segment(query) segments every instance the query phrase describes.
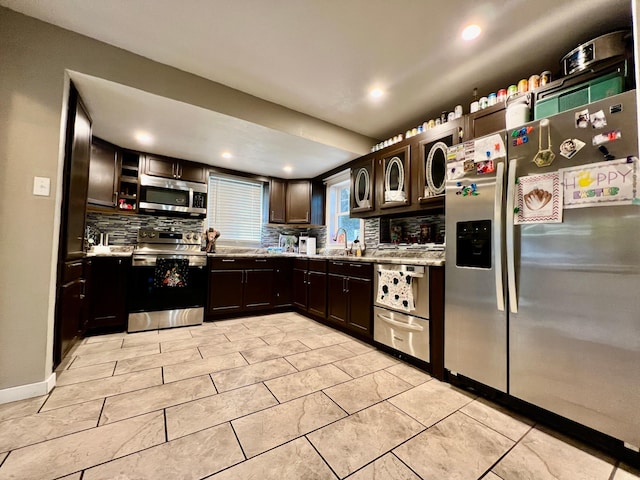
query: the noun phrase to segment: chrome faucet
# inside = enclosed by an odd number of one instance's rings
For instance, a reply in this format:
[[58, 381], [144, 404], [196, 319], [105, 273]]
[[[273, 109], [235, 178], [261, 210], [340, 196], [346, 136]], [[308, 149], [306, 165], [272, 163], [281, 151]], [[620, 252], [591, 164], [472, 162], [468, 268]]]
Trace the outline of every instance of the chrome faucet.
[[344, 232], [344, 251], [346, 256], [348, 254], [347, 237], [347, 232], [345, 228], [341, 227], [339, 227], [334, 236], [333, 240], [335, 243], [338, 239], [339, 234], [341, 230]]

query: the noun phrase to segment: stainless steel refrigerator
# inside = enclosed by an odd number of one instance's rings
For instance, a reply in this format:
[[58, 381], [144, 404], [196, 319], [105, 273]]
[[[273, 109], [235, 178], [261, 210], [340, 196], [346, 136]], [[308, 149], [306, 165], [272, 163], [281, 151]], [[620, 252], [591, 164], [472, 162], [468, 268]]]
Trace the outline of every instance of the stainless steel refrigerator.
[[637, 160], [630, 158], [638, 155], [635, 90], [487, 137], [449, 149], [446, 205], [445, 369], [476, 381], [626, 442], [630, 446], [640, 447], [640, 204], [635, 198]]

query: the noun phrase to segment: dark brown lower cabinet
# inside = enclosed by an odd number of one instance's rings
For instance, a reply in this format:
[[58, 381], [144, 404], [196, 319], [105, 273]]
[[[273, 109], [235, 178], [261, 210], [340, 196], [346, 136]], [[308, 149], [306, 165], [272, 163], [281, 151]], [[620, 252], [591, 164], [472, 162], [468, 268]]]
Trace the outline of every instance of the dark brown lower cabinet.
[[207, 307], [208, 315], [218, 316], [222, 314], [231, 314], [247, 311], [269, 309], [273, 307], [274, 295], [274, 266], [271, 259], [210, 258], [209, 263], [209, 291]]
[[106, 257], [94, 257], [87, 259], [87, 271], [88, 315], [85, 328], [88, 333], [96, 333], [106, 331], [125, 331], [127, 326], [127, 308], [126, 304], [127, 292], [127, 280], [130, 272], [131, 262], [131, 257]]
[[445, 271], [444, 267], [430, 267], [429, 274], [430, 316], [430, 353], [431, 373], [436, 379], [444, 380], [445, 375], [444, 360], [444, 299]]
[[330, 322], [340, 324], [338, 325], [346, 326], [349, 312], [349, 300], [346, 291], [346, 283], [347, 277], [329, 272], [327, 281], [328, 287], [328, 314], [327, 318]]
[[328, 270], [328, 313], [327, 320], [331, 323], [368, 338], [372, 338], [372, 277], [372, 264], [337, 261], [329, 261]]
[[58, 365], [80, 337], [86, 317], [86, 280], [84, 276], [84, 270], [83, 259], [64, 263], [62, 267], [61, 284], [58, 288], [57, 297], [56, 327], [54, 333], [54, 366]]
[[292, 277], [293, 259], [289, 258], [277, 258], [272, 260], [274, 270], [273, 287], [273, 307], [275, 308], [291, 306], [293, 293], [292, 290]]
[[318, 319], [325, 320], [327, 312], [327, 276], [326, 272], [327, 264], [326, 260], [322, 259], [308, 259], [294, 258], [293, 277], [293, 302], [295, 307], [300, 311], [305, 312]]
[[244, 286], [243, 305], [245, 310], [262, 309], [271, 307], [273, 303], [273, 289], [274, 271], [271, 266], [264, 264], [263, 268], [257, 269], [244, 270]]
[[307, 272], [306, 264], [306, 260], [304, 268], [300, 268], [299, 263], [303, 262], [296, 259], [294, 262], [294, 266], [292, 276], [292, 287], [293, 303], [295, 307], [301, 310], [306, 311], [308, 303]]

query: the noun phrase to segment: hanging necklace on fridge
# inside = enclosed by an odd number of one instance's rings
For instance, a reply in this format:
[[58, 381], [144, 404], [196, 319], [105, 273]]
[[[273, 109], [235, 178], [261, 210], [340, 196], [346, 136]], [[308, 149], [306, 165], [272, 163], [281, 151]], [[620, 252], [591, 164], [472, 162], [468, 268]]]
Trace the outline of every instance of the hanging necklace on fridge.
[[[555, 155], [551, 149], [551, 144], [550, 123], [548, 119], [544, 119], [540, 122], [539, 143], [539, 149], [533, 160], [534, 163], [539, 167], [543, 167], [551, 165], [551, 164], [555, 158]], [[547, 133], [547, 148], [543, 149], [542, 146], [542, 139], [545, 126]]]

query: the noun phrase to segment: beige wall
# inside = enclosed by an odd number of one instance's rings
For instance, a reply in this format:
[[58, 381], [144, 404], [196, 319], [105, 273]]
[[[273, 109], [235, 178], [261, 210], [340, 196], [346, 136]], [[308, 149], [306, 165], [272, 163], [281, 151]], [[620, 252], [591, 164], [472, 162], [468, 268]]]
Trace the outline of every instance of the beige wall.
[[[44, 381], [51, 374], [51, 353], [56, 260], [61, 180], [61, 127], [67, 84], [66, 69], [77, 71], [206, 108], [354, 152], [367, 152], [372, 140], [310, 117], [122, 50], [19, 14], [0, 6], [0, 266], [0, 390]], [[33, 176], [52, 178], [52, 188], [50, 197], [32, 196]]]

